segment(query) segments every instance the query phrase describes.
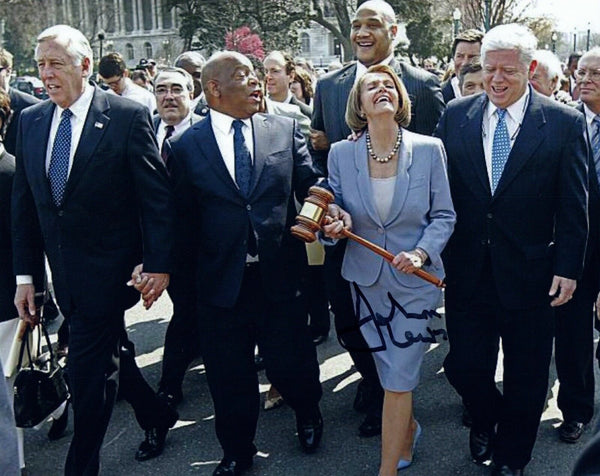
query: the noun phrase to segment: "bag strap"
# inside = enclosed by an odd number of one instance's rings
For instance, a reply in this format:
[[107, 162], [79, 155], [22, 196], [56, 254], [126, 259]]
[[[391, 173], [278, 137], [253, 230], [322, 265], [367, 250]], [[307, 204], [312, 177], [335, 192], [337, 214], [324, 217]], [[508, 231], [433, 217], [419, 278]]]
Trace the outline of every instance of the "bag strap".
[[17, 370], [20, 370], [22, 367], [22, 362], [23, 358], [24, 350], [27, 349], [27, 356], [28, 354], [30, 368], [33, 368], [31, 353], [29, 342], [29, 333], [33, 331], [30, 329], [29, 325], [27, 325], [23, 334], [21, 344], [17, 366]]
[[[45, 320], [43, 318], [40, 320], [39, 327], [41, 328], [40, 332], [44, 335], [49, 352], [51, 360], [54, 360], [54, 354], [47, 329], [45, 324]], [[40, 342], [41, 340], [41, 335], [39, 340]]]

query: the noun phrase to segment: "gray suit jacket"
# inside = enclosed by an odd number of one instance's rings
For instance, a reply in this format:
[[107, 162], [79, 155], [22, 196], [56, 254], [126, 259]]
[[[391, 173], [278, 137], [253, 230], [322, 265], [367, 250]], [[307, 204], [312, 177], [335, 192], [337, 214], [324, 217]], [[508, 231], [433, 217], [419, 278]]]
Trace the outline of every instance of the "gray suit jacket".
[[[329, 184], [336, 197], [335, 201], [353, 217], [353, 231], [360, 236], [388, 250], [394, 254], [419, 247], [426, 251], [432, 264], [424, 269], [443, 279], [444, 271], [440, 255], [453, 230], [456, 218], [451, 199], [445, 163], [445, 154], [441, 140], [404, 131], [399, 157], [398, 172], [390, 216], [382, 223], [375, 206], [368, 168], [368, 160], [365, 135], [355, 142], [344, 140], [333, 145], [329, 157]], [[342, 277], [361, 286], [371, 286], [379, 277], [384, 263], [383, 259], [358, 243], [349, 240], [342, 267]], [[398, 273], [398, 281], [406, 287], [417, 287], [427, 284], [413, 275]]]

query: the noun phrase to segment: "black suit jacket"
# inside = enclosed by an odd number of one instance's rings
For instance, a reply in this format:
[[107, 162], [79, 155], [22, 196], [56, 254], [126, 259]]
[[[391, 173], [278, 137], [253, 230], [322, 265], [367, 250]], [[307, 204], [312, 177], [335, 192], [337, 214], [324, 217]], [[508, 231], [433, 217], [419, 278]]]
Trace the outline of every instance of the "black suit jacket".
[[[345, 121], [345, 113], [349, 94], [354, 84], [356, 73], [356, 63], [351, 63], [345, 67], [323, 76], [317, 83], [313, 105], [312, 128], [325, 132], [331, 144], [347, 138], [351, 131]], [[424, 70], [412, 66], [400, 61], [392, 60], [390, 65], [405, 85], [412, 105], [411, 112], [411, 121], [407, 130], [427, 135], [432, 134], [445, 107], [438, 80], [436, 76]], [[314, 156], [321, 167], [326, 163], [328, 151], [318, 151]]]
[[49, 100], [32, 107], [23, 112], [18, 135], [15, 178], [13, 190], [12, 217], [14, 255], [14, 270], [17, 275], [35, 274], [45, 250], [50, 263], [57, 300], [63, 314], [68, 315], [76, 308], [83, 316], [102, 318], [121, 311], [139, 301], [139, 293], [125, 285], [134, 266], [143, 261], [145, 272], [169, 272], [171, 267], [171, 246], [173, 221], [171, 195], [166, 172], [159, 155], [148, 109], [143, 106], [115, 95], [110, 95], [95, 86], [93, 99], [87, 116], [66, 187], [63, 205], [59, 208], [53, 203], [45, 166], [48, 136], [55, 105]]
[[169, 159], [173, 165], [172, 174], [177, 208], [180, 214], [178, 220], [188, 231], [193, 229], [193, 243], [188, 251], [188, 259], [193, 259], [196, 265], [197, 292], [201, 302], [229, 309], [234, 306], [240, 291], [245, 265], [249, 232], [253, 231], [257, 241], [261, 275], [267, 296], [273, 300], [289, 299], [297, 294], [302, 267], [306, 265], [306, 255], [303, 243], [289, 234], [297, 213], [294, 198], [302, 201], [318, 178], [307, 150], [303, 136], [294, 120], [276, 115], [255, 114], [252, 118], [254, 141], [254, 164], [250, 196], [247, 200], [240, 192], [225, 166], [212, 129], [210, 116], [190, 128], [181, 136], [168, 143], [171, 149]]
[[451, 79], [449, 79], [443, 83], [441, 87], [441, 90], [443, 98], [445, 103], [448, 104], [451, 100], [456, 98], [451, 82]]
[[452, 101], [440, 121], [436, 134], [443, 140], [448, 156], [448, 171], [453, 202], [457, 215], [455, 230], [443, 254], [446, 271], [447, 299], [453, 298], [463, 303], [468, 301], [483, 270], [487, 254], [491, 257], [491, 269], [502, 304], [508, 309], [524, 309], [549, 303], [548, 293], [553, 274], [576, 280], [581, 276], [587, 235], [587, 153], [584, 135], [584, 119], [579, 112], [536, 93], [530, 88], [530, 101], [495, 194], [491, 194], [482, 141], [482, 119], [488, 99], [485, 94]]
[[12, 251], [10, 229], [10, 201], [13, 179], [15, 168], [15, 158], [3, 149], [0, 158], [0, 322], [16, 317], [18, 313], [13, 303], [16, 285], [13, 272], [12, 259]]
[[17, 133], [20, 116], [23, 109], [40, 102], [40, 100], [29, 94], [24, 93], [13, 88], [9, 88], [9, 95], [11, 103], [11, 107], [13, 114], [10, 124], [8, 126], [4, 140], [4, 144], [7, 152], [14, 155], [16, 151]]

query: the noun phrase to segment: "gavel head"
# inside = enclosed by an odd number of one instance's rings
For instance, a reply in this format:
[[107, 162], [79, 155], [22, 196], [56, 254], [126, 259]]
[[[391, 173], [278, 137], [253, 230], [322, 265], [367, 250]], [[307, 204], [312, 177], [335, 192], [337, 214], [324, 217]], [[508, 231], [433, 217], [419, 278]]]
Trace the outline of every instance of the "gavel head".
[[296, 225], [291, 227], [291, 232], [294, 236], [307, 243], [313, 243], [316, 239], [316, 232], [320, 230], [323, 221], [327, 212], [329, 204], [334, 201], [334, 195], [328, 190], [322, 187], [316, 186], [312, 186], [309, 190], [309, 194], [305, 201], [299, 214], [296, 218]]

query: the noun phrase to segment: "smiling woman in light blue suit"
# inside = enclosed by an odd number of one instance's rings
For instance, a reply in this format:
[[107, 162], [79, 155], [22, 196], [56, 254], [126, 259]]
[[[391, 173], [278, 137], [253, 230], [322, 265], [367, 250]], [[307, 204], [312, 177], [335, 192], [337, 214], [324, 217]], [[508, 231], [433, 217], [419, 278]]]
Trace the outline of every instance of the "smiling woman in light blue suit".
[[[410, 103], [405, 89], [390, 67], [380, 65], [371, 67], [355, 85], [349, 97], [346, 120], [353, 130], [363, 132], [358, 141], [341, 141], [332, 146], [329, 156], [329, 183], [336, 198], [330, 214], [333, 218], [350, 216], [354, 233], [396, 254], [392, 264], [352, 240], [347, 244], [341, 275], [350, 282], [357, 315], [357, 324], [374, 356], [380, 380], [385, 391], [383, 414], [381, 476], [391, 475], [411, 464], [413, 450], [421, 430], [412, 413], [412, 392], [418, 383], [422, 358], [430, 343], [446, 332], [439, 328], [440, 317], [435, 311], [440, 301], [441, 290], [412, 274], [419, 266], [443, 279], [444, 271], [440, 255], [453, 230], [455, 219], [445, 166], [445, 153], [440, 140], [406, 131], [410, 115]], [[338, 221], [323, 228], [328, 236], [341, 239], [342, 222]]]

